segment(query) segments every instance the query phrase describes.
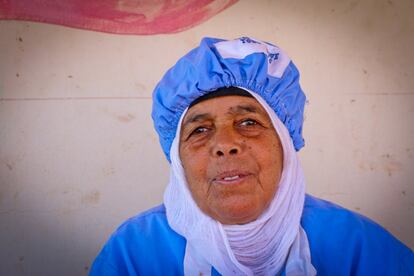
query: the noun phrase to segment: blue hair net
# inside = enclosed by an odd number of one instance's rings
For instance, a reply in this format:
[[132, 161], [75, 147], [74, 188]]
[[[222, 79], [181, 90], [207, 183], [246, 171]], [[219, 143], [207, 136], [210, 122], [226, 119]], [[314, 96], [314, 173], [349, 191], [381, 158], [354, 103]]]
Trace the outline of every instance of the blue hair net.
[[287, 128], [297, 151], [304, 146], [304, 140], [302, 136], [303, 112], [306, 98], [299, 84], [299, 72], [288, 56], [278, 47], [268, 43], [246, 37], [233, 40], [226, 40], [214, 38], [204, 38], [198, 47], [194, 49], [180, 59], [173, 67], [168, 70], [156, 87], [153, 93], [153, 105], [152, 116], [156, 130], [159, 136], [161, 146], [168, 160], [170, 161], [170, 147], [175, 136], [178, 123], [183, 112], [195, 99], [219, 88], [234, 86], [246, 89], [258, 94], [267, 102]]

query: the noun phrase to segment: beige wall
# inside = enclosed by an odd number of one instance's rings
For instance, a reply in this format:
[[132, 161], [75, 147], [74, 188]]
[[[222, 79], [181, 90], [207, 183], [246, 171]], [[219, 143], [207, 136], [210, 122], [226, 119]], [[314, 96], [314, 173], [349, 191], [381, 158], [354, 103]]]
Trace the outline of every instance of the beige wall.
[[414, 146], [414, 61], [412, 52], [414, 48], [414, 2], [410, 0], [323, 1], [245, 1], [240, 2], [201, 25], [179, 34], [150, 36], [121, 36], [35, 23], [0, 21], [0, 275], [86, 275], [94, 257], [110, 233], [125, 219], [160, 202], [168, 174], [168, 165], [161, 152], [150, 116], [152, 89], [163, 73], [181, 56], [196, 45], [203, 36], [230, 38], [246, 35], [275, 43], [288, 52], [302, 73], [302, 85], [309, 99], [304, 130], [306, 145], [300, 154], [306, 175], [308, 192], [335, 202], [373, 218], [414, 249], [414, 168], [413, 164]]

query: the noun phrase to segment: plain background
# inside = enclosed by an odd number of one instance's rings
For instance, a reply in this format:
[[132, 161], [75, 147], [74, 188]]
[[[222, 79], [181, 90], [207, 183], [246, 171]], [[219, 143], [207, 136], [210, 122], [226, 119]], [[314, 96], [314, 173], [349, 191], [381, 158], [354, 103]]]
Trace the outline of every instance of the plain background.
[[189, 30], [176, 34], [148, 36], [126, 36], [100, 33], [44, 24], [12, 21], [0, 21], [0, 275], [81, 275], [87, 273], [94, 258], [112, 231], [125, 219], [162, 202], [162, 195], [168, 179], [168, 164], [160, 149], [150, 116], [152, 90], [165, 71], [180, 57], [198, 44], [202, 37], [209, 36], [231, 39], [246, 35], [271, 42], [285, 49], [301, 71], [301, 83], [309, 101], [306, 107], [304, 131], [307, 146], [299, 153], [305, 172], [308, 192], [368, 216], [378, 222], [410, 247], [414, 249], [414, 165], [414, 90], [414, 2], [410, 0], [329, 1], [325, 0], [308, 1], [304, 0], [252, 1], [245, 0], [237, 3], [211, 19]]

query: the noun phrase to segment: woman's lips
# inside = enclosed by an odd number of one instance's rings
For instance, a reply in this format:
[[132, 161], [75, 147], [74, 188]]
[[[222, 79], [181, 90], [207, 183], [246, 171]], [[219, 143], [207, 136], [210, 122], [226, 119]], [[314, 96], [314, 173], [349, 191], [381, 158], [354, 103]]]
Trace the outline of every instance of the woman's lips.
[[212, 182], [215, 184], [226, 184], [224, 185], [232, 184], [236, 184], [240, 183], [246, 178], [251, 175], [251, 173], [240, 171], [228, 171], [221, 173], [214, 177]]

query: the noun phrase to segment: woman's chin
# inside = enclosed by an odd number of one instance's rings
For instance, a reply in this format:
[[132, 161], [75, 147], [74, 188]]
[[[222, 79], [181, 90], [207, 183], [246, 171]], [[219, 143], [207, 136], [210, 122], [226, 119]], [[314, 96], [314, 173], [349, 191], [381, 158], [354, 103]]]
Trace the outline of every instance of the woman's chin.
[[254, 220], [259, 216], [261, 212], [261, 208], [258, 206], [254, 206], [254, 204], [238, 204], [228, 205], [224, 206], [221, 206], [221, 208], [216, 208], [214, 214], [216, 220], [223, 224], [245, 224], [250, 222]]

